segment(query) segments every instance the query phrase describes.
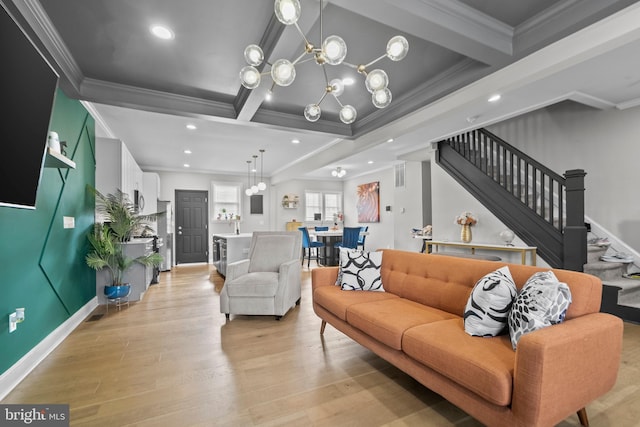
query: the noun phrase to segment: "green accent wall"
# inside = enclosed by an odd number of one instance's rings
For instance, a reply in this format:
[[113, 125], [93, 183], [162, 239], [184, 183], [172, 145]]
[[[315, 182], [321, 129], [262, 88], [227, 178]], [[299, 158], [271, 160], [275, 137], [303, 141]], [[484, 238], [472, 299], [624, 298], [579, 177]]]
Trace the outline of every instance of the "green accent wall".
[[[79, 101], [69, 98], [59, 89], [55, 98], [49, 130], [58, 132], [61, 141], [67, 141], [66, 155], [77, 164], [75, 169], [44, 168], [38, 190], [35, 210], [21, 209], [0, 206], [0, 349], [0, 375], [6, 371], [49, 334], [69, 318], [96, 295], [95, 272], [86, 266], [84, 259], [88, 249], [87, 234], [93, 226], [95, 199], [87, 189], [87, 185], [95, 186], [95, 122]], [[13, 334], [8, 332], [8, 316], [18, 307], [25, 307], [25, 320]], [[75, 218], [75, 228], [64, 229], [62, 221], [65, 216]], [[12, 185], [4, 181], [1, 185]]]

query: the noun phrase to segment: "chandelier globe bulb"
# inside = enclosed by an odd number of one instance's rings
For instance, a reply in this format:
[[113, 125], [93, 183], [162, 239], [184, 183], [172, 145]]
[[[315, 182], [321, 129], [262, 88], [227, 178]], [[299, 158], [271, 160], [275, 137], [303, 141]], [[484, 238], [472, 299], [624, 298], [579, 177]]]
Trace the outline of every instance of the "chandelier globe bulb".
[[377, 90], [381, 90], [387, 87], [389, 81], [388, 76], [384, 70], [376, 69], [368, 73], [365, 81], [365, 85], [368, 91], [372, 93]]
[[327, 37], [323, 43], [322, 46], [323, 55], [327, 63], [331, 65], [337, 65], [341, 64], [344, 60], [346, 56], [347, 52], [347, 46], [344, 40], [340, 37], [336, 35], [332, 35]]
[[334, 79], [329, 82], [329, 86], [331, 87], [331, 93], [336, 97], [337, 97], [341, 96], [344, 92], [344, 86], [345, 86], [342, 80], [340, 79]]
[[389, 106], [392, 100], [392, 92], [387, 88], [374, 91], [372, 95], [372, 102], [375, 107], [380, 109], [385, 108]]
[[409, 45], [407, 39], [402, 36], [398, 35], [391, 38], [388, 42], [386, 51], [387, 57], [393, 61], [399, 61], [403, 59], [407, 54], [409, 49]]
[[277, 85], [282, 86], [288, 86], [292, 84], [295, 79], [296, 75], [295, 67], [291, 61], [284, 59], [278, 59], [273, 65], [271, 69], [271, 76], [273, 80]]
[[254, 89], [258, 87], [261, 81], [261, 76], [259, 71], [253, 66], [248, 65], [242, 68], [240, 72], [240, 77], [241, 83], [245, 88], [250, 89]]
[[291, 25], [296, 23], [300, 17], [301, 13], [301, 9], [299, 0], [275, 0], [274, 5], [274, 11], [278, 20], [282, 23], [286, 25]]
[[305, 107], [304, 111], [304, 115], [307, 120], [311, 122], [315, 122], [318, 121], [321, 115], [321, 109], [319, 105], [317, 104], [309, 104]]
[[245, 48], [244, 55], [246, 61], [249, 65], [254, 66], [259, 66], [263, 62], [264, 58], [264, 54], [262, 50], [258, 45], [254, 44], [250, 44]]
[[354, 122], [355, 121], [357, 116], [357, 112], [355, 108], [353, 106], [349, 105], [344, 105], [341, 109], [339, 114], [340, 118], [341, 121], [346, 124], [350, 124]]

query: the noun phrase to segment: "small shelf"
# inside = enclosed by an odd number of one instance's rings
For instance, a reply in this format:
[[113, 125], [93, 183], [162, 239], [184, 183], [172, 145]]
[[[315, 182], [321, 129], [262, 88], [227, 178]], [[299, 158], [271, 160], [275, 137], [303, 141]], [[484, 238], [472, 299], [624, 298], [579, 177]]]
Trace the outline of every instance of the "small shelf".
[[73, 161], [62, 155], [62, 154], [52, 150], [48, 146], [44, 166], [48, 168], [66, 168], [75, 169], [76, 165]]
[[288, 194], [283, 197], [282, 202], [282, 207], [286, 209], [298, 209], [299, 197], [296, 195], [291, 194], [291, 195]]

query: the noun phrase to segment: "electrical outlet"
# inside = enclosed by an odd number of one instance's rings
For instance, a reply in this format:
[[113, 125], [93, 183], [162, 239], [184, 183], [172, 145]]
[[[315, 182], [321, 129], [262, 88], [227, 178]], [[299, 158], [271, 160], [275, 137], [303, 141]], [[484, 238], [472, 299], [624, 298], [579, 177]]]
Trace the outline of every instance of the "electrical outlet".
[[16, 312], [9, 314], [9, 333], [10, 333], [14, 332], [17, 328], [17, 314]]

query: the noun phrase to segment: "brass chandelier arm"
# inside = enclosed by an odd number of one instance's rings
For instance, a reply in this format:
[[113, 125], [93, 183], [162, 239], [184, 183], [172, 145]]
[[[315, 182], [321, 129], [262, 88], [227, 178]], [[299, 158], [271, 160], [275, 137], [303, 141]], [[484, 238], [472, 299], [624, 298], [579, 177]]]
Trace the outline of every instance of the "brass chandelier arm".
[[363, 67], [367, 68], [374, 64], [382, 59], [387, 57], [387, 54], [385, 54], [370, 62]]

